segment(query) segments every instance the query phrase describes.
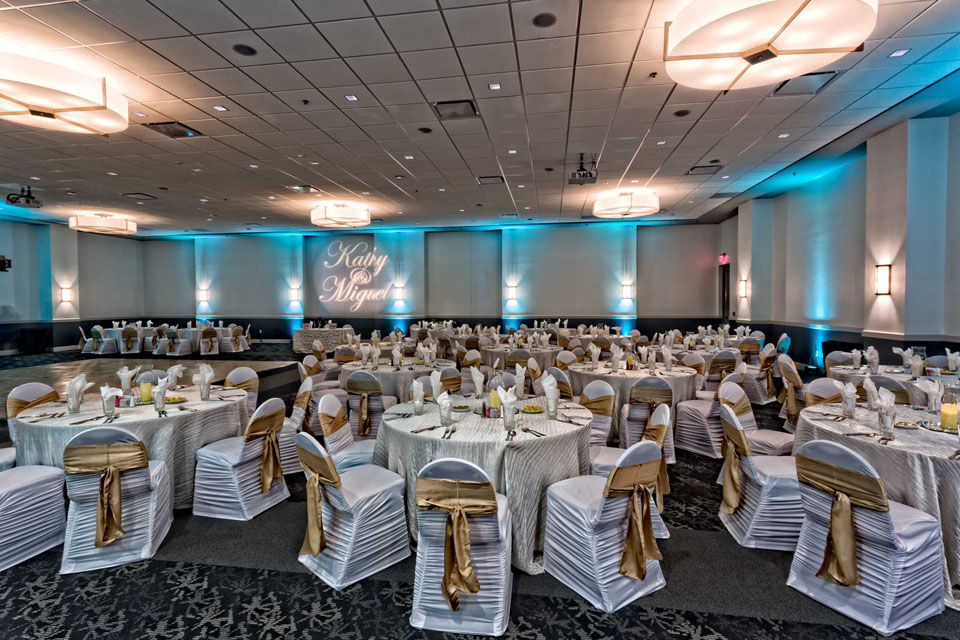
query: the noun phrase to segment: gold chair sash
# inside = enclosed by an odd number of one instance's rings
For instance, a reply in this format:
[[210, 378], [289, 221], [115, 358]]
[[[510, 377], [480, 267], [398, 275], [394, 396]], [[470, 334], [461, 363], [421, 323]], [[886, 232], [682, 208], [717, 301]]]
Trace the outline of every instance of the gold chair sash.
[[65, 447], [63, 455], [64, 471], [67, 475], [96, 473], [100, 475], [98, 496], [96, 532], [94, 542], [96, 548], [107, 546], [125, 534], [122, 525], [122, 506], [121, 475], [123, 471], [147, 468], [149, 463], [145, 446], [142, 442], [90, 445], [76, 445]]
[[723, 431], [722, 450], [725, 459], [722, 478], [723, 484], [723, 499], [720, 509], [723, 513], [733, 514], [740, 505], [740, 461], [739, 456], [751, 456], [752, 452], [745, 433], [721, 418]]
[[348, 423], [348, 419], [345, 409], [341, 406], [336, 415], [332, 415], [323, 413], [319, 413], [319, 420], [324, 437], [328, 438], [335, 434], [338, 430]]
[[556, 368], [562, 371], [564, 371], [568, 369], [568, 363], [565, 362], [559, 359], [557, 359], [556, 364]]
[[419, 510], [448, 512], [445, 528], [444, 570], [441, 586], [442, 592], [451, 609], [457, 611], [460, 607], [459, 592], [478, 593], [480, 588], [472, 563], [468, 515], [492, 515], [497, 513], [497, 501], [493, 486], [488, 482], [480, 482], [418, 477], [416, 483], [416, 502]]
[[721, 378], [736, 370], [736, 363], [735, 359], [723, 359], [715, 357], [711, 362], [708, 370], [708, 374], [720, 374]]
[[572, 388], [570, 383], [566, 381], [557, 379], [557, 386], [560, 397], [567, 398], [573, 398]]
[[134, 329], [123, 329], [121, 335], [124, 342], [124, 349], [128, 351], [132, 350], [133, 342], [138, 336], [138, 332]]
[[466, 359], [464, 358], [461, 362], [462, 368], [476, 367], [480, 367], [482, 364], [481, 358]]
[[663, 560], [654, 536], [649, 500], [647, 490], [657, 482], [660, 468], [660, 461], [651, 461], [646, 463], [616, 467], [608, 477], [603, 494], [605, 498], [629, 497], [631, 501], [629, 519], [623, 551], [619, 566], [619, 574], [642, 581], [646, 575], [646, 564], [648, 560]]
[[506, 364], [507, 367], [514, 367], [517, 365], [526, 366], [529, 356], [508, 356]]
[[795, 369], [792, 367], [781, 367], [781, 375], [784, 383], [784, 387], [778, 399], [781, 403], [785, 403], [787, 416], [791, 424], [796, 424], [799, 413], [799, 409], [796, 403], [797, 391], [803, 389], [803, 383]]
[[809, 407], [821, 404], [834, 403], [838, 403], [842, 402], [841, 394], [838, 393], [827, 397], [823, 397], [807, 392], [809, 393], [805, 393], [805, 407]]
[[39, 397], [29, 401], [9, 396], [6, 398], [6, 414], [7, 418], [14, 418], [26, 409], [28, 409], [61, 399], [56, 390], [52, 390]]
[[765, 375], [766, 389], [766, 393], [768, 397], [773, 397], [776, 393], [774, 385], [774, 373], [773, 369], [777, 359], [776, 353], [774, 353], [762, 359], [760, 365], [760, 373]]
[[312, 348], [311, 351], [315, 358], [317, 359], [318, 363], [322, 363], [326, 359], [326, 355], [324, 351]]
[[318, 359], [312, 367], [306, 368], [307, 374], [310, 377], [324, 373], [321, 362]]
[[347, 379], [347, 393], [351, 395], [360, 395], [360, 404], [358, 414], [358, 426], [357, 433], [361, 436], [368, 436], [372, 428], [371, 418], [369, 410], [369, 396], [382, 396], [382, 387], [379, 380], [367, 380]]
[[441, 377], [440, 381], [442, 391], [446, 391], [452, 393], [458, 393], [461, 391], [462, 381], [461, 377], [459, 376], [453, 376]]
[[660, 404], [666, 404], [672, 407], [673, 399], [673, 393], [671, 387], [666, 389], [637, 386], [632, 386], [630, 392], [629, 403], [634, 405], [645, 404], [650, 405], [651, 409], [651, 413]]
[[95, 329], [91, 329], [91, 336], [92, 346], [93, 350], [97, 350], [99, 348], [99, 344], [102, 340], [101, 333]]
[[759, 342], [741, 342], [738, 348], [741, 354], [748, 363], [753, 355], [759, 356], [761, 350]]
[[342, 352], [338, 351], [335, 355], [336, 364], [340, 365], [351, 362], [355, 361], [359, 358], [353, 353], [347, 352]]
[[662, 514], [664, 507], [664, 496], [671, 493], [669, 477], [668, 472], [667, 461], [663, 453], [664, 444], [669, 431], [669, 425], [665, 424], [655, 424], [651, 423], [652, 411], [642, 434], [641, 440], [650, 440], [656, 442], [661, 450], [661, 456], [658, 474], [654, 487], [655, 497], [658, 509]]
[[614, 405], [614, 395], [607, 395], [601, 396], [591, 399], [582, 395], [578, 403], [591, 411], [592, 415], [612, 416]]
[[283, 409], [274, 412], [250, 419], [243, 437], [245, 443], [260, 438], [265, 438], [261, 460], [261, 493], [266, 493], [270, 491], [274, 481], [284, 482], [278, 438], [278, 433], [282, 429], [284, 416]]
[[562, 335], [557, 335], [557, 343], [561, 348], [566, 349], [569, 343], [570, 339], [566, 336]]
[[686, 364], [681, 365], [689, 368], [694, 369], [697, 375], [704, 375], [705, 369], [705, 362], [696, 362], [698, 363]]
[[232, 331], [232, 336], [233, 346], [235, 350], [239, 350], [241, 347], [241, 343], [242, 329], [239, 327], [234, 327]]
[[297, 394], [295, 398], [293, 405], [295, 408], [299, 408], [305, 411], [309, 408], [309, 402], [311, 398], [311, 391], [307, 390]]
[[816, 575], [820, 578], [845, 586], [859, 585], [860, 577], [857, 567], [856, 548], [856, 533], [853, 522], [852, 504], [878, 512], [889, 512], [889, 505], [882, 480], [802, 455], [796, 455], [797, 479], [803, 483], [833, 496], [828, 534], [825, 546], [823, 561]]
[[738, 416], [749, 414], [752, 414], [752, 407], [748, 397], [744, 393], [737, 401], [733, 402], [725, 398], [717, 398], [720, 404], [730, 407], [734, 412]]
[[213, 347], [213, 340], [219, 340], [218, 333], [216, 329], [203, 329], [201, 333], [201, 340], [205, 342], [205, 351], [211, 351]]
[[332, 458], [320, 456], [297, 445], [297, 451], [301, 466], [308, 475], [306, 486], [307, 492], [307, 527], [304, 540], [299, 553], [318, 556], [326, 546], [326, 541], [323, 526], [322, 508], [323, 494], [320, 484], [336, 488], [341, 488], [341, 481]]
[[228, 379], [224, 381], [224, 388], [232, 388], [241, 389], [248, 392], [258, 393], [259, 389], [259, 377], [256, 377], [234, 383]]

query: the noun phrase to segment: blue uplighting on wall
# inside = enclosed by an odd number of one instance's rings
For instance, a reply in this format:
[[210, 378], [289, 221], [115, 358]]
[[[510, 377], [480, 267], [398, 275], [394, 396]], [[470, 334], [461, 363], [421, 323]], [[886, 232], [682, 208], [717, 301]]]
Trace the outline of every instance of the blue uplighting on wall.
[[409, 326], [411, 322], [412, 316], [398, 316], [393, 315], [384, 317], [390, 322], [390, 331], [395, 327], [399, 327], [405, 335], [408, 333]]
[[621, 328], [621, 334], [625, 335], [636, 328], [636, 316], [613, 316], [614, 323], [613, 324]]
[[512, 329], [517, 330], [520, 326], [525, 318], [518, 316], [502, 316], [502, 322], [504, 330], [508, 329]]

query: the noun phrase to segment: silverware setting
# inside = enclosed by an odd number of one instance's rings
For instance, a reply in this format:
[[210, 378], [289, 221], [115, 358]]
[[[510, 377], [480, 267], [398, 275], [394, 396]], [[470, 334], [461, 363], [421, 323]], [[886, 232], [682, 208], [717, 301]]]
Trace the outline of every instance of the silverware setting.
[[513, 440], [516, 435], [516, 431], [515, 430], [511, 430], [507, 432], [505, 440], [506, 441], [508, 442]]
[[947, 458], [950, 460], [960, 460], [960, 449], [956, 451]]
[[198, 410], [196, 409], [184, 406], [178, 406], [178, 410], [182, 412], [197, 412]]
[[855, 437], [859, 436], [864, 437], [874, 437], [880, 434], [872, 433], [862, 433], [856, 432], [858, 433], [845, 433], [842, 435], [849, 437]]
[[116, 421], [119, 417], [120, 416], [114, 415], [112, 416], [107, 417], [103, 424], [110, 424]]
[[445, 439], [450, 440], [457, 429], [455, 425], [450, 425], [452, 426], [447, 427], [444, 433], [441, 437], [441, 439]]
[[73, 426], [83, 424], [94, 421], [102, 419], [106, 416], [100, 415], [98, 416], [70, 423], [70, 426]]
[[435, 425], [433, 426], [420, 428], [412, 430], [410, 433], [417, 434], [437, 429], [441, 428], [442, 425]]
[[157, 410], [158, 419], [159, 418], [168, 417], [168, 413], [167, 410]]

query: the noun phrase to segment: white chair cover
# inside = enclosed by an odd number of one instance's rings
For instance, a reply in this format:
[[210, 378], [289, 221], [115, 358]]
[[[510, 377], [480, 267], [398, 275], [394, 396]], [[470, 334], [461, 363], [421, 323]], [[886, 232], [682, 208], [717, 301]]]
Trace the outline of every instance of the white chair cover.
[[794, 439], [793, 434], [783, 432], [770, 429], [759, 429], [748, 398], [743, 388], [734, 382], [725, 380], [721, 385], [718, 394], [719, 401], [723, 404], [727, 404], [734, 408], [743, 429], [747, 436], [753, 454], [758, 455], [783, 456], [792, 454]]
[[91, 337], [86, 340], [82, 353], [98, 354], [99, 355], [117, 353], [119, 352], [117, 341], [116, 339], [105, 339], [102, 325], [94, 325], [91, 329]]
[[301, 382], [296, 398], [300, 398], [306, 394], [307, 400], [307, 406], [300, 406], [295, 399], [290, 416], [284, 419], [283, 426], [278, 436], [283, 471], [284, 475], [298, 472], [301, 468], [296, 450], [295, 440], [296, 436], [301, 430], [308, 413], [313, 396], [313, 378], [307, 377]]
[[776, 401], [776, 395], [775, 390], [768, 389], [767, 371], [763, 367], [764, 362], [770, 362], [771, 366], [770, 371], [773, 372], [777, 367], [776, 361], [777, 357], [775, 344], [771, 343], [766, 343], [761, 351], [758, 365], [748, 365], [744, 380], [744, 388], [752, 404], [768, 404]]
[[63, 500], [64, 474], [60, 468], [40, 466], [22, 466], [0, 471], [0, 545], [0, 572], [63, 543], [66, 525]]
[[249, 414], [253, 414], [257, 407], [257, 403], [259, 388], [259, 379], [257, 374], [251, 367], [238, 367], [229, 372], [226, 378], [226, 382], [230, 385], [246, 387], [247, 397], [247, 405]]
[[[399, 399], [394, 396], [382, 395], [370, 395], [368, 399], [368, 409], [370, 417], [371, 427], [369, 438], [375, 440], [382, 417], [384, 411], [396, 405]], [[358, 424], [360, 411], [361, 395], [348, 394], [348, 401], [350, 426], [355, 438], [359, 439], [363, 438], [358, 433]], [[372, 381], [378, 380], [371, 372], [361, 370], [352, 372], [347, 380], [348, 387], [351, 380]]]
[[[303, 361], [303, 365], [307, 371], [316, 371], [312, 376], [315, 388], [330, 389], [339, 388], [339, 372], [340, 368], [334, 361], [330, 360], [318, 363], [317, 358], [312, 354], [306, 356]], [[330, 374], [335, 367], [336, 371], [331, 378]]]
[[[372, 463], [372, 458], [376, 443], [375, 439], [355, 440], [348, 424], [328, 436], [323, 434], [326, 450], [331, 454], [338, 470], [344, 470], [354, 467]], [[345, 406], [336, 395], [326, 395], [321, 398], [318, 409], [321, 416], [320, 420], [323, 421], [325, 416], [330, 420], [335, 419]], [[320, 430], [315, 432], [318, 436], [322, 434], [322, 425]]]
[[[613, 425], [613, 415], [604, 415], [593, 413], [590, 424], [590, 447], [605, 447]], [[615, 392], [610, 384], [602, 380], [593, 380], [582, 389], [581, 398], [588, 401], [607, 396], [615, 397]], [[614, 405], [612, 412], [616, 410]]]

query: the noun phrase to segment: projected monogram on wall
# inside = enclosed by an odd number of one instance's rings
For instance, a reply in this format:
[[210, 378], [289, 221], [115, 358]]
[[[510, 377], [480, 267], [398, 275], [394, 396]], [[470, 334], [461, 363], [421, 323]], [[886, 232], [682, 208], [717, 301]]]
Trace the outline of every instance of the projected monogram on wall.
[[389, 283], [385, 286], [378, 286], [378, 278], [390, 260], [387, 254], [378, 253], [376, 248], [366, 241], [348, 241], [334, 240], [328, 245], [323, 266], [325, 270], [333, 270], [337, 272], [322, 278], [320, 301], [326, 303], [339, 303], [347, 305], [350, 312], [357, 312], [364, 308], [376, 306], [368, 303], [385, 301], [394, 284]]

